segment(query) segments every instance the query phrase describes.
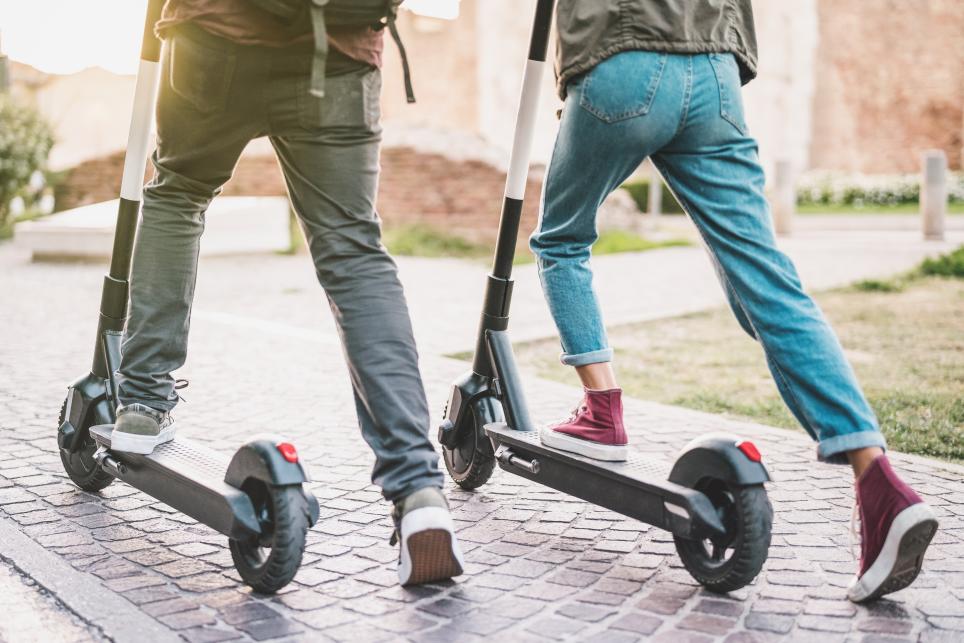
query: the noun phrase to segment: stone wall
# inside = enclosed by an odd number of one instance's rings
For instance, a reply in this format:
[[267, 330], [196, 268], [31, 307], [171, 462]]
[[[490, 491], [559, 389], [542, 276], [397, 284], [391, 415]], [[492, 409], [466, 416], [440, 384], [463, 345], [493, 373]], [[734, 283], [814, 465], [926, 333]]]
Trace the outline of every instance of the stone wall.
[[946, 151], [951, 168], [962, 168], [962, 131], [964, 127], [964, 3], [959, 0], [844, 0], [819, 0], [819, 24], [820, 38], [815, 73], [816, 83], [810, 161], [813, 168], [873, 173], [878, 172], [913, 172], [919, 169], [921, 152], [928, 148], [940, 148]]
[[[425, 223], [468, 238], [491, 242], [495, 237], [503, 195], [505, 173], [477, 160], [453, 161], [438, 154], [423, 153], [407, 148], [385, 148], [381, 155], [382, 172], [377, 208], [386, 225]], [[61, 210], [116, 198], [119, 190], [123, 161], [123, 151], [109, 156], [82, 163], [69, 172], [57, 193], [57, 209]], [[282, 196], [286, 194], [283, 180], [275, 158], [269, 155], [244, 154], [232, 178], [224, 187], [223, 194], [234, 196]], [[520, 244], [536, 223], [541, 183], [540, 179], [529, 179]]]

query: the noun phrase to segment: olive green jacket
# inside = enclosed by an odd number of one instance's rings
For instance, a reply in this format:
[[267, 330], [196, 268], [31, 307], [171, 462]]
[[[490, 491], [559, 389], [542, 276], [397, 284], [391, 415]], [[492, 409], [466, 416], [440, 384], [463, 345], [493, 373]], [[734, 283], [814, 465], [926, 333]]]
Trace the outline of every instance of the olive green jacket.
[[559, 0], [557, 8], [557, 33], [556, 70], [559, 94], [564, 99], [568, 82], [614, 54], [629, 50], [644, 50], [677, 53], [733, 53], [739, 63], [741, 78], [744, 85], [757, 75], [757, 48], [750, 0]]

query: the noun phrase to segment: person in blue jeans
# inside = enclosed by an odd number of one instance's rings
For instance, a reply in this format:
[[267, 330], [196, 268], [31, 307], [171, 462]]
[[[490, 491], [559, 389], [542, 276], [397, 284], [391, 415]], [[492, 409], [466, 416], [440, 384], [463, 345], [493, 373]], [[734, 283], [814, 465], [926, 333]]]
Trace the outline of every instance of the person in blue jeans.
[[[558, 11], [560, 92], [565, 101], [560, 127], [546, 175], [540, 221], [529, 243], [537, 258], [542, 287], [561, 338], [563, 363], [574, 367], [584, 387], [584, 397], [569, 418], [540, 432], [545, 445], [604, 460], [625, 460], [628, 442], [623, 424], [621, 394], [611, 365], [613, 357], [592, 283], [591, 248], [596, 239], [596, 216], [599, 205], [649, 157], [700, 233], [738, 322], [762, 347], [776, 386], [788, 407], [817, 444], [817, 459], [853, 466], [861, 520], [862, 554], [860, 568], [848, 592], [852, 601], [867, 601], [909, 585], [916, 577], [937, 522], [931, 509], [895, 474], [884, 454], [885, 440], [836, 337], [817, 305], [804, 291], [793, 264], [775, 245], [756, 141], [747, 133], [741, 97], [741, 84], [755, 74], [755, 51], [742, 43], [753, 42], [748, 0], [740, 21], [720, 9], [719, 21], [705, 20], [708, 30], [733, 20], [729, 33], [740, 32], [751, 37], [715, 39], [716, 32], [673, 31], [674, 14], [652, 21], [662, 4], [649, 0], [601, 1], [608, 9], [587, 9], [575, 0], [561, 0]], [[716, 2], [699, 0], [679, 10], [708, 13]], [[699, 30], [703, 13], [686, 22]], [[668, 30], [661, 40], [653, 34], [661, 28]], [[579, 38], [589, 38], [582, 49]]]

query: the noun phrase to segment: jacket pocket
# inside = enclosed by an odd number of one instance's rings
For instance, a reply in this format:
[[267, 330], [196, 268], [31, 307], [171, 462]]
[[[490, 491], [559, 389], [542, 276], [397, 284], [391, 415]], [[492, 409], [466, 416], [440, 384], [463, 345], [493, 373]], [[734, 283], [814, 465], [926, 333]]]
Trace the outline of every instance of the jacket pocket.
[[612, 123], [647, 114], [653, 103], [667, 59], [667, 53], [643, 51], [626, 51], [607, 58], [587, 73], [583, 80], [580, 101], [580, 106], [606, 123]]
[[223, 111], [226, 107], [236, 62], [236, 54], [229, 50], [207, 45], [183, 33], [176, 33], [171, 41], [170, 62], [170, 85], [173, 92], [189, 103], [201, 113], [210, 113]]
[[299, 120], [302, 127], [312, 129], [337, 127], [360, 128], [372, 131], [378, 128], [380, 117], [381, 72], [375, 68], [364, 72], [347, 74], [326, 78], [325, 83], [325, 96], [320, 98], [310, 94], [308, 80], [304, 81], [303, 86], [298, 88], [299, 112]]
[[708, 56], [719, 86], [720, 108], [721, 117], [730, 123], [742, 134], [747, 134], [747, 127], [745, 122], [739, 70], [737, 63], [733, 54], [725, 53], [713, 53]]

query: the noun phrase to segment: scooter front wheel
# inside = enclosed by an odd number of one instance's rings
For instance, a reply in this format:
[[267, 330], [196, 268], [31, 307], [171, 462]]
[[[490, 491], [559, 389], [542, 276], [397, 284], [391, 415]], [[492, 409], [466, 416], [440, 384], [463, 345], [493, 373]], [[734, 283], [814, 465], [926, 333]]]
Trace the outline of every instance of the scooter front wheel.
[[252, 500], [262, 531], [261, 536], [247, 540], [229, 540], [229, 547], [235, 566], [243, 581], [257, 592], [269, 594], [277, 592], [293, 579], [301, 564], [310, 522], [308, 502], [300, 485], [273, 486], [251, 479], [241, 487]]
[[459, 444], [452, 448], [442, 447], [444, 463], [451, 478], [461, 489], [474, 490], [487, 482], [493, 473], [496, 464], [492, 444], [482, 428], [495, 411], [482, 406], [492, 401], [484, 398], [473, 407], [471, 413], [466, 413], [464, 421], [468, 426], [460, 427], [459, 432], [462, 437]]
[[[68, 477], [82, 490], [90, 492], [97, 492], [107, 487], [113, 482], [114, 478], [100, 467], [94, 459], [94, 454], [97, 449], [97, 444], [88, 433], [77, 451], [69, 452], [59, 448], [61, 460]], [[61, 408], [58, 422], [58, 426], [62, 426], [66, 418], [66, 399]]]
[[772, 508], [763, 485], [737, 486], [715, 478], [706, 478], [696, 485], [696, 490], [705, 494], [712, 504], [726, 529], [725, 536], [713, 539], [695, 540], [674, 536], [677, 551], [687, 571], [700, 583], [711, 591], [722, 593], [736, 590], [749, 584], [759, 573], [767, 557], [771, 538]]

